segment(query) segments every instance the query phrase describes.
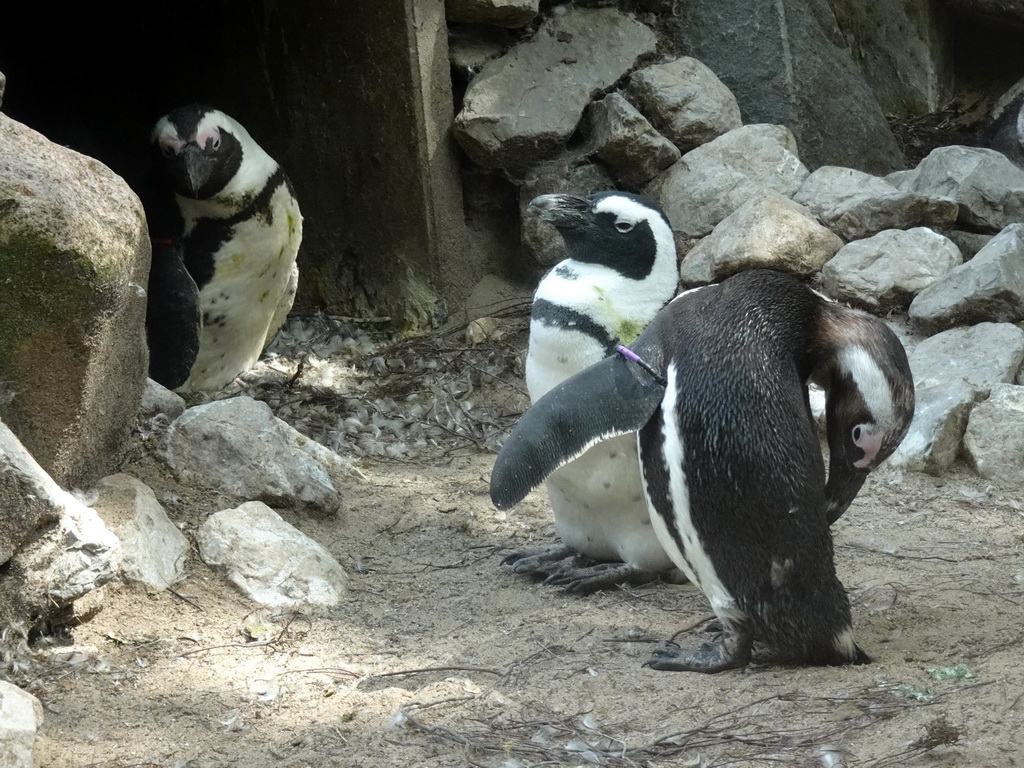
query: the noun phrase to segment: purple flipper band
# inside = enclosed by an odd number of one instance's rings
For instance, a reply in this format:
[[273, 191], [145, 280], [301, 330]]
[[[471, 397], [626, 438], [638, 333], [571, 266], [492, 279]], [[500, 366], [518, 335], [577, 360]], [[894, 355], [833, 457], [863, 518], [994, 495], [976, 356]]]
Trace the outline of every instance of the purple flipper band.
[[633, 362], [641, 363], [641, 359], [633, 351], [622, 345], [617, 345], [616, 350], [625, 357]]
[[628, 348], [622, 345], [616, 345], [615, 350], [627, 359], [639, 365], [644, 370], [654, 378], [656, 382], [663, 386], [667, 385], [664, 377], [660, 374], [649, 364]]

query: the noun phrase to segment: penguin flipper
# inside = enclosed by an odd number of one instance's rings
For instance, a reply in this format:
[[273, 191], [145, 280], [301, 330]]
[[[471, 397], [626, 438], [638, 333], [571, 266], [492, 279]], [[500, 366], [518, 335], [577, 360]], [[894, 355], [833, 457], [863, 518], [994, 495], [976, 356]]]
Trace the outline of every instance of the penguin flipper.
[[576, 459], [597, 443], [613, 437], [637, 431], [646, 424], [662, 400], [664, 388], [650, 373], [621, 355], [616, 354], [563, 381], [528, 409], [505, 443], [497, 459], [491, 476], [490, 493], [493, 504], [499, 509], [508, 509], [518, 503], [554, 471]]
[[180, 246], [175, 242], [154, 242], [152, 263], [147, 293], [146, 333], [150, 356], [148, 376], [168, 389], [175, 389], [186, 381], [198, 353], [201, 328], [198, 287], [184, 266]]

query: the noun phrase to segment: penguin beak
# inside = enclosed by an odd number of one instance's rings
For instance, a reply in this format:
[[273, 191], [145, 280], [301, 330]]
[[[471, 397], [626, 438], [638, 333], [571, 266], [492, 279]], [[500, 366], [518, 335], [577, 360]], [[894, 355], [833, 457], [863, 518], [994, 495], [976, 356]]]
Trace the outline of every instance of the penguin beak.
[[214, 166], [214, 160], [195, 144], [191, 143], [183, 147], [173, 168], [177, 191], [184, 196], [196, 199], [200, 198], [204, 187], [208, 182]]
[[528, 211], [559, 228], [576, 228], [582, 226], [589, 220], [591, 213], [591, 205], [589, 201], [574, 196], [559, 194], [550, 194], [537, 197], [528, 204]]
[[825, 488], [825, 496], [828, 503], [826, 512], [829, 525], [835, 522], [850, 506], [866, 480], [870, 470], [851, 467], [840, 455], [834, 452], [831, 456], [828, 479]]

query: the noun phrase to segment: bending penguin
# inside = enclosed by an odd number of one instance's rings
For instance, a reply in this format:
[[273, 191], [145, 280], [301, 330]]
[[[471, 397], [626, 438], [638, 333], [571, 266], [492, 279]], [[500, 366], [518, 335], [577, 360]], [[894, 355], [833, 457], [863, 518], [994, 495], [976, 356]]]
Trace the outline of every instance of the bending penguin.
[[[615, 346], [632, 342], [676, 292], [678, 273], [673, 233], [665, 216], [652, 200], [623, 192], [605, 191], [586, 198], [556, 194], [539, 196], [530, 203], [529, 211], [555, 226], [562, 236], [569, 256], [545, 276], [534, 293], [525, 379], [533, 403], [565, 379], [614, 353]], [[626, 582], [644, 582], [675, 568], [652, 529], [644, 498], [634, 435], [610, 439], [553, 473], [546, 482], [557, 531], [563, 543], [515, 552], [503, 560], [516, 572], [543, 576], [549, 584], [563, 585], [569, 591], [588, 592]]]
[[[513, 506], [546, 477], [602, 440], [636, 431], [647, 505], [656, 536], [677, 567], [704, 592], [724, 630], [718, 638], [693, 650], [661, 645], [647, 664], [655, 669], [712, 672], [743, 666], [750, 662], [755, 639], [773, 661], [815, 664], [866, 663], [869, 659], [853, 640], [849, 601], [835, 573], [829, 521], [855, 494], [867, 473], [890, 455], [902, 439], [913, 415], [914, 385], [902, 345], [878, 318], [830, 302], [789, 276], [753, 269], [713, 286], [682, 294], [663, 309], [633, 345], [561, 383], [527, 411], [505, 444], [492, 472], [491, 499], [500, 510]], [[821, 453], [810, 414], [806, 382], [816, 381], [826, 390], [831, 473], [828, 482], [835, 505], [830, 505]]]
[[[252, 138], [242, 125], [219, 110], [201, 104], [177, 108], [157, 121], [151, 136], [160, 185], [151, 182], [143, 195], [154, 246], [155, 267], [150, 276], [150, 310], [147, 329], [150, 342], [151, 374], [158, 382], [182, 392], [219, 389], [254, 364], [283, 323], [295, 297], [298, 275], [296, 257], [302, 235], [302, 217], [291, 185], [280, 166]], [[178, 335], [198, 335], [198, 345], [177, 341]], [[172, 321], [182, 323], [181, 329], [162, 326]]]

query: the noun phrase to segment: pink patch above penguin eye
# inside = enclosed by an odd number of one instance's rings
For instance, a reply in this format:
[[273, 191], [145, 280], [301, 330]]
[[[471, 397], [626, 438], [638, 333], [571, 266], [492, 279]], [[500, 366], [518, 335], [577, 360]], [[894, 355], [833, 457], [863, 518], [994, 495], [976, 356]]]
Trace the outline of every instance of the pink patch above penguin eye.
[[220, 147], [221, 141], [221, 137], [219, 129], [215, 127], [210, 127], [204, 129], [197, 134], [196, 138], [196, 142], [203, 150], [210, 149], [217, 151]]
[[170, 157], [179, 153], [183, 144], [181, 140], [176, 137], [167, 137], [160, 140], [160, 146], [162, 154], [166, 157]]
[[853, 464], [858, 468], [869, 468], [881, 448], [881, 435], [873, 424], [858, 424], [851, 429], [851, 441], [863, 452], [864, 456]]

